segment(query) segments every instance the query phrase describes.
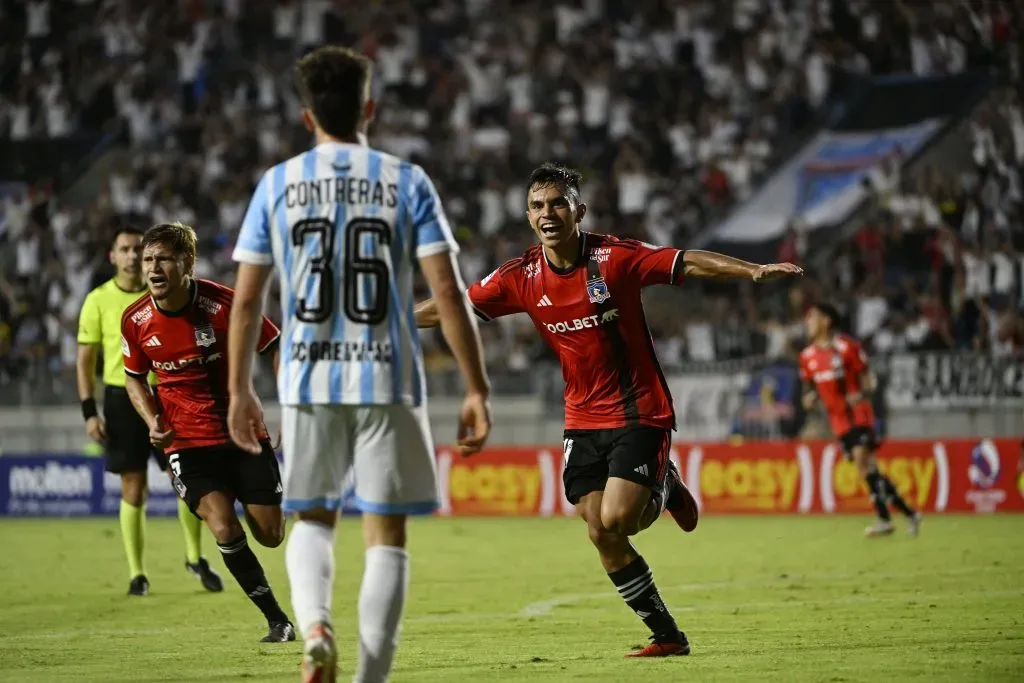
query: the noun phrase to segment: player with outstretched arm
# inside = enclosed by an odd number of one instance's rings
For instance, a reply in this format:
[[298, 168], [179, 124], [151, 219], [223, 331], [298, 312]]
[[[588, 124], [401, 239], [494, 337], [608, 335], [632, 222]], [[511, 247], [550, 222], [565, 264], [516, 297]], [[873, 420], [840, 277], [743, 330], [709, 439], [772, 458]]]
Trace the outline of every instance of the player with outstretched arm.
[[[142, 268], [150, 293], [125, 310], [121, 323], [126, 386], [134, 407], [148, 426], [151, 443], [166, 454], [175, 489], [194, 515], [204, 520], [216, 540], [227, 569], [268, 621], [269, 632], [262, 642], [281, 642], [295, 640], [294, 628], [275, 597], [234, 509], [235, 500], [242, 503], [251, 534], [265, 547], [277, 547], [283, 542], [285, 533], [281, 506], [282, 489], [278, 463], [260, 414], [253, 428], [260, 446], [254, 455], [235, 447], [227, 429], [227, 330], [232, 301], [232, 289], [193, 276], [197, 242], [195, 231], [185, 224], [155, 224], [143, 237]], [[259, 325], [259, 349], [276, 355], [279, 331], [264, 317]], [[154, 396], [144, 378], [154, 370], [160, 382], [159, 396]]]
[[[629, 538], [649, 526], [666, 508], [685, 532], [695, 529], [699, 510], [668, 457], [675, 420], [671, 397], [657, 359], [642, 308], [641, 289], [660, 284], [681, 285], [686, 277], [766, 280], [803, 273], [795, 264], [757, 265], [712, 252], [680, 250], [583, 231], [581, 227], [587, 208], [580, 195], [581, 175], [575, 170], [547, 163], [533, 172], [527, 185], [527, 219], [540, 242], [469, 288], [468, 297], [479, 318], [486, 320], [519, 312], [527, 313], [546, 342], [559, 357], [565, 381], [564, 484], [567, 497], [587, 524], [589, 537], [618, 593], [652, 631], [650, 644], [629, 656], [652, 657], [690, 654], [690, 645], [659, 595], [650, 569]], [[417, 306], [417, 325], [430, 328], [438, 322], [437, 303], [431, 299]]]
[[413, 311], [413, 274], [417, 262], [437, 301], [440, 321], [466, 383], [457, 448], [466, 456], [481, 449], [490, 431], [489, 391], [476, 324], [468, 310], [454, 257], [458, 250], [434, 186], [422, 168], [366, 146], [365, 135], [373, 115], [369, 60], [349, 49], [328, 46], [312, 51], [298, 62], [295, 73], [305, 126], [315, 135], [316, 147], [266, 171], [253, 194], [233, 255], [239, 265], [230, 335], [231, 400], [229, 421], [236, 444], [255, 450], [252, 428], [260, 409], [250, 387], [251, 358], [256, 348], [264, 292], [276, 269], [282, 303], [282, 360], [278, 377], [284, 458], [284, 508], [298, 516], [289, 536], [286, 559], [297, 623], [305, 639], [303, 681], [327, 683], [337, 678], [337, 655], [331, 622], [331, 600], [334, 571], [334, 529], [346, 479], [352, 474], [366, 542], [365, 567], [359, 597], [359, 660], [354, 681], [373, 683], [387, 680], [396, 650], [409, 577], [409, 557], [406, 547], [406, 516], [432, 513], [438, 505], [433, 439], [427, 418], [424, 367]]
[[921, 516], [904, 501], [889, 478], [879, 471], [875, 455], [880, 443], [875, 428], [875, 414], [869, 398], [875, 387], [875, 381], [862, 346], [853, 338], [837, 331], [838, 310], [828, 303], [818, 303], [808, 308], [804, 322], [809, 344], [800, 354], [800, 374], [803, 387], [803, 406], [809, 410], [820, 396], [835, 437], [839, 440], [845, 457], [852, 461], [867, 485], [871, 501], [878, 516], [877, 522], [865, 529], [865, 534], [870, 537], [890, 535], [895, 530], [888, 509], [888, 503], [907, 516], [909, 534], [915, 536], [919, 533]]

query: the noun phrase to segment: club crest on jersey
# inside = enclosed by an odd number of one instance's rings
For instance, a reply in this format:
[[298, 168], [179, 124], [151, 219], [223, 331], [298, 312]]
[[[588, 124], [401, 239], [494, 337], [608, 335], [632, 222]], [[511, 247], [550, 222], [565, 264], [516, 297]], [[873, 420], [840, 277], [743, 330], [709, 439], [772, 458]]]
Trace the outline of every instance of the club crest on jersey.
[[604, 302], [610, 298], [610, 294], [606, 283], [602, 278], [587, 281], [587, 291], [590, 302], [600, 304]]
[[202, 347], [208, 347], [214, 344], [216, 341], [215, 333], [211, 325], [208, 324], [195, 328], [195, 338], [197, 346]]

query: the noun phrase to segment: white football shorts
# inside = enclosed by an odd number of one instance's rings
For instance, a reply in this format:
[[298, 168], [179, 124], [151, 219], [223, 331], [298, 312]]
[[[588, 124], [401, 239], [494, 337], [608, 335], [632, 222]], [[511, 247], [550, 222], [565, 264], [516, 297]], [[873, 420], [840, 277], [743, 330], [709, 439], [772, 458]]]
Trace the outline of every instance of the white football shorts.
[[348, 484], [354, 487], [356, 508], [367, 513], [420, 515], [433, 513], [438, 507], [437, 477], [432, 436], [424, 408], [401, 405], [383, 405], [363, 406], [322, 404], [318, 405], [282, 405], [282, 444], [284, 460], [283, 493], [283, 509], [287, 512], [299, 512], [315, 508], [339, 509]]

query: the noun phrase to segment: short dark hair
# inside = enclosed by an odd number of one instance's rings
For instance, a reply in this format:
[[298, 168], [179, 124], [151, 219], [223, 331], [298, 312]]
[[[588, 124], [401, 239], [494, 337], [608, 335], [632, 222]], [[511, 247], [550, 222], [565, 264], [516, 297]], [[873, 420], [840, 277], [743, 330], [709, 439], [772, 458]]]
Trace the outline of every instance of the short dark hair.
[[577, 203], [581, 202], [581, 193], [580, 189], [583, 179], [582, 174], [575, 169], [552, 162], [546, 162], [530, 173], [527, 188], [527, 192], [535, 186], [555, 185], [560, 187], [564, 193]]
[[818, 311], [828, 319], [832, 328], [834, 329], [838, 326], [841, 316], [837, 307], [830, 303], [826, 302], [817, 302], [811, 307]]
[[194, 265], [197, 257], [197, 245], [198, 241], [196, 233], [192, 227], [180, 222], [155, 224], [144, 233], [142, 244], [143, 249], [154, 244], [159, 244], [167, 247], [177, 254], [184, 256]]
[[296, 88], [304, 106], [311, 110], [320, 128], [331, 136], [342, 138], [352, 136], [357, 132], [369, 93], [372, 71], [372, 63], [367, 57], [349, 48], [338, 46], [323, 46], [308, 53], [296, 63], [294, 74]]
[[142, 237], [145, 233], [140, 229], [130, 225], [122, 225], [115, 228], [112, 234], [110, 245], [112, 249], [115, 246], [119, 237], [122, 235], [136, 235]]

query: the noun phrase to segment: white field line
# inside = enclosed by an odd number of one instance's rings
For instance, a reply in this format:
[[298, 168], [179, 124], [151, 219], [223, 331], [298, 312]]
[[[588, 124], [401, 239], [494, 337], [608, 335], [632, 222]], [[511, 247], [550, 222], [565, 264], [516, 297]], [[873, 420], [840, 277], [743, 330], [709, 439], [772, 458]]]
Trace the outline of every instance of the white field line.
[[[868, 594], [819, 599], [780, 600], [737, 603], [714, 601], [701, 606], [672, 607], [674, 612], [716, 612], [868, 603], [887, 603], [909, 600], [919, 603], [930, 602], [938, 603], [989, 598], [1024, 598], [1024, 588], [1018, 590], [984, 591], [929, 594], [910, 592], [889, 593], [881, 596]], [[746, 587], [771, 587], [787, 590], [778, 583], [830, 582], [854, 579], [865, 581], [890, 579], [971, 575], [984, 572], [990, 568], [956, 568], [948, 571], [898, 574], [855, 574], [794, 575], [784, 579], [735, 580], [670, 586], [660, 589], [663, 593], [690, 592], [712, 589]], [[552, 599], [529, 604], [515, 614], [501, 613], [460, 613], [416, 616], [405, 619], [405, 623], [455, 623], [542, 617], [549, 616], [555, 608], [596, 600], [619, 599], [615, 591], [610, 588], [606, 591], [584, 594], [568, 594]], [[35, 641], [92, 637], [164, 636], [194, 631], [193, 627], [183, 626], [176, 628], [139, 629], [81, 630], [48, 633], [4, 634], [4, 641]], [[237, 631], [237, 626], [225, 626], [223, 630]]]
[[[946, 571], [904, 573], [858, 574], [791, 575], [786, 578], [768, 577], [669, 586], [659, 589], [662, 593], [691, 592], [724, 588], [774, 588], [785, 591], [787, 585], [793, 585], [853, 581], [865, 583], [870, 581], [934, 577], [972, 575], [991, 570], [990, 566], [970, 568], [965, 567]], [[617, 592], [609, 589], [608, 591], [579, 594], [568, 594], [546, 600], [530, 603], [520, 610], [517, 617], [532, 617], [547, 616], [556, 608], [593, 600], [618, 598]], [[806, 604], [813, 601], [798, 601], [798, 604]], [[738, 607], [742, 605], [731, 605], [730, 609]], [[795, 601], [788, 601], [784, 604], [789, 604]]]
[[[908, 601], [938, 604], [986, 599], [1024, 599], [1024, 589], [1013, 590], [931, 594], [907, 593], [889, 594], [884, 596], [866, 595], [847, 596], [827, 599], [725, 603], [716, 602], [701, 606], [673, 607], [673, 612], [701, 612], [708, 613], [786, 609], [859, 604], [878, 604]], [[179, 628], [69, 631], [43, 634], [17, 634], [4, 636], [5, 642], [16, 641], [37, 641], [91, 637], [105, 637], [162, 636], [194, 632], [194, 628], [183, 626]], [[521, 611], [517, 616], [504, 613], [471, 613], [412, 617], [405, 620], [405, 624], [426, 623], [449, 624], [506, 620], [528, 616]], [[617, 597], [614, 592], [589, 595], [588, 599]], [[550, 612], [528, 615], [532, 618], [550, 616]], [[237, 632], [237, 628], [231, 627], [230, 631]]]

